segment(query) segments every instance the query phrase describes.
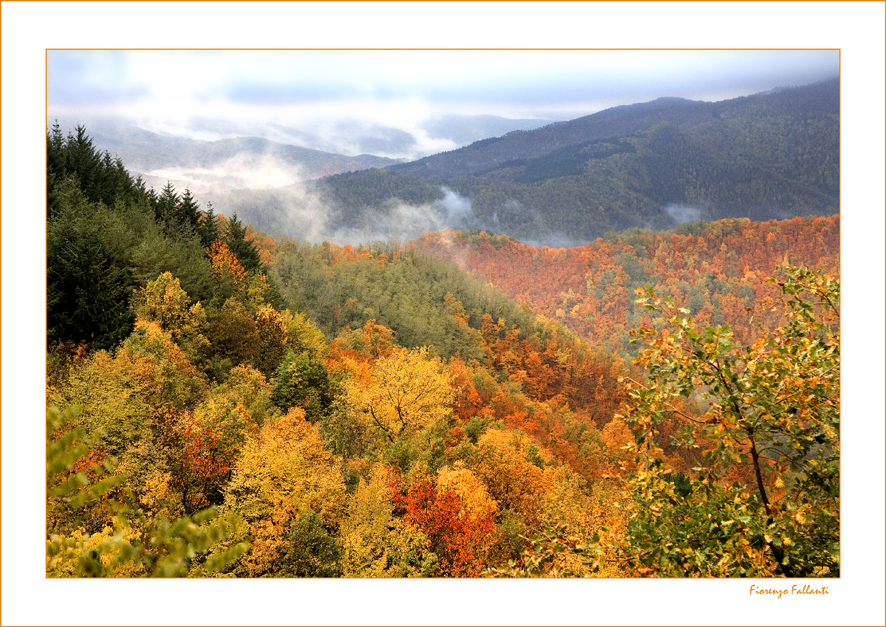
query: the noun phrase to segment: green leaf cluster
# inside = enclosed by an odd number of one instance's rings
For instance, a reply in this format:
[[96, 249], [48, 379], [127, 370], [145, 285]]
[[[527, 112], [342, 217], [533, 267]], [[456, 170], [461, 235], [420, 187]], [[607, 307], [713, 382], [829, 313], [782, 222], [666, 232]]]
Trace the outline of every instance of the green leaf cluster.
[[[636, 472], [630, 479], [636, 509], [628, 530], [630, 556], [638, 572], [670, 576], [839, 576], [840, 491], [839, 486], [840, 439], [839, 281], [812, 270], [790, 266], [778, 283], [784, 296], [784, 323], [749, 346], [737, 346], [729, 327], [696, 328], [686, 309], [676, 309], [648, 289], [637, 299], [643, 306], [666, 313], [671, 324], [659, 333], [646, 328], [639, 333], [647, 346], [636, 363], [646, 366], [647, 382], [635, 382], [625, 417], [635, 433]], [[677, 473], [665, 451], [667, 437], [687, 450], [695, 465]]]

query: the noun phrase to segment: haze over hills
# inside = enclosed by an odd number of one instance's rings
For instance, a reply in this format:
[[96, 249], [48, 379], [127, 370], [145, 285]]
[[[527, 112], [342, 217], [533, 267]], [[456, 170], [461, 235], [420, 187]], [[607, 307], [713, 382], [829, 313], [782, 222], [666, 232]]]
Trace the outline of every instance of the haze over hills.
[[[808, 215], [831, 215], [839, 212], [839, 83], [835, 80], [714, 103], [665, 98], [634, 105], [617, 107], [578, 119], [476, 142], [464, 148], [392, 167], [332, 176], [317, 182], [314, 188], [335, 208], [331, 225], [368, 226], [405, 212], [404, 207], [439, 207], [433, 214], [445, 227], [482, 229], [512, 235], [524, 241], [550, 245], [580, 244], [614, 230], [635, 227], [665, 229], [685, 221], [745, 217], [762, 220]], [[447, 210], [447, 198], [458, 198], [462, 208], [457, 214]]]
[[[49, 126], [57, 123], [65, 133], [83, 124], [96, 147], [122, 159], [133, 176], [141, 176], [148, 186], [158, 191], [170, 181], [180, 192], [187, 188], [228, 216], [235, 213], [261, 230], [300, 237], [311, 241], [355, 239], [362, 240], [412, 237], [417, 225], [434, 229], [445, 226], [441, 221], [424, 219], [435, 209], [423, 210], [401, 222], [396, 216], [374, 221], [373, 228], [356, 230], [339, 225], [333, 229], [327, 226], [328, 202], [307, 190], [303, 182], [331, 175], [384, 167], [404, 160], [385, 155], [411, 155], [429, 145], [455, 148], [494, 135], [546, 125], [549, 119], [512, 119], [491, 115], [451, 115], [431, 117], [418, 138], [405, 130], [379, 124], [346, 119], [305, 130], [272, 123], [259, 126], [218, 119], [192, 120], [187, 126], [155, 132], [122, 118], [88, 116], [84, 118], [49, 117]], [[144, 126], [154, 128], [149, 121]]]
[[[569, 121], [544, 125], [544, 120], [508, 120], [494, 116], [443, 116], [426, 128], [426, 140], [458, 145], [486, 133], [502, 133], [459, 148], [405, 163], [379, 155], [407, 149], [417, 139], [401, 130], [353, 121], [308, 131], [276, 125], [262, 131], [287, 144], [264, 137], [228, 137], [211, 141], [155, 133], [113, 120], [87, 120], [87, 130], [98, 147], [122, 158], [134, 175], [141, 174], [157, 191], [170, 180], [180, 191], [187, 187], [225, 216], [235, 214], [260, 230], [316, 242], [361, 243], [375, 240], [404, 239], [447, 228], [478, 229], [507, 234], [534, 245], [580, 245], [608, 232], [632, 227], [667, 229], [686, 221], [747, 217], [756, 220], [780, 219], [803, 215], [832, 215], [839, 212], [839, 82], [832, 80], [797, 88], [786, 88], [717, 103], [667, 98], [613, 108]], [[196, 130], [213, 137], [237, 134], [236, 124], [209, 120]], [[351, 156], [316, 149], [321, 145], [350, 150]]]
[[[87, 123], [87, 130], [97, 147], [121, 158], [134, 175], [141, 175], [148, 185], [159, 189], [169, 181], [180, 188], [188, 187], [194, 191], [204, 192], [212, 187], [230, 189], [281, 187], [296, 182], [343, 172], [390, 165], [396, 160], [369, 154], [350, 156], [273, 141], [260, 137], [232, 137], [210, 141], [156, 133], [120, 121], [94, 120]], [[68, 128], [60, 121], [62, 129]]]
[[[85, 125], [96, 146], [122, 159], [135, 175], [140, 175], [150, 184], [161, 187], [169, 180], [179, 187], [190, 186], [192, 190], [204, 191], [209, 185], [221, 184], [227, 188], [250, 189], [280, 188], [295, 181], [309, 180], [333, 174], [371, 168], [380, 168], [400, 162], [420, 149], [415, 136], [401, 129], [355, 120], [340, 120], [334, 124], [303, 130], [274, 123], [258, 127], [211, 119], [195, 120], [186, 128], [168, 128], [161, 132], [118, 118], [89, 116], [85, 120], [62, 117], [47, 120], [50, 127], [57, 121], [64, 131]], [[440, 115], [428, 121], [425, 131], [429, 139], [445, 147], [459, 147], [487, 137], [504, 134], [517, 129], [530, 129], [545, 125], [549, 120], [511, 119], [490, 115]], [[270, 177], [259, 172], [264, 169], [290, 172], [288, 177]]]

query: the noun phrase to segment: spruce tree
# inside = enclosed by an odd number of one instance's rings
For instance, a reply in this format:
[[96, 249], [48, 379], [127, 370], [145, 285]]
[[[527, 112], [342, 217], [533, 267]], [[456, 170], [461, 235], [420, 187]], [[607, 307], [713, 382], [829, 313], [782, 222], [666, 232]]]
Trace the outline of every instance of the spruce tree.
[[260, 270], [262, 266], [261, 258], [257, 249], [251, 241], [246, 240], [246, 229], [239, 220], [235, 212], [230, 219], [223, 239], [229, 248], [244, 268], [249, 272], [254, 272]]
[[218, 217], [215, 215], [213, 206], [211, 202], [207, 202], [207, 210], [200, 215], [197, 230], [203, 247], [207, 248], [221, 236], [218, 224]]
[[51, 131], [47, 131], [47, 174], [58, 176], [63, 173], [65, 168], [64, 159], [64, 138], [60, 126], [57, 121], [52, 127]]
[[47, 228], [47, 334], [50, 341], [84, 341], [96, 348], [111, 349], [133, 330], [134, 317], [128, 301], [135, 283], [127, 260], [128, 248], [134, 244], [133, 235], [123, 218], [103, 205], [87, 201], [71, 177], [59, 184], [57, 217], [49, 221]]
[[199, 227], [201, 213], [198, 204], [188, 188], [186, 188], [180, 199], [180, 206], [178, 210], [178, 217], [181, 224], [186, 227], [194, 229], [196, 231]]
[[66, 173], [71, 173], [77, 176], [81, 189], [89, 201], [101, 201], [100, 194], [99, 172], [101, 169], [101, 155], [95, 148], [90, 137], [86, 135], [86, 126], [76, 126], [76, 136], [68, 135], [65, 148], [65, 167]]
[[157, 201], [155, 208], [157, 220], [162, 223], [168, 225], [175, 225], [176, 217], [181, 200], [171, 182], [172, 181], [168, 181]]

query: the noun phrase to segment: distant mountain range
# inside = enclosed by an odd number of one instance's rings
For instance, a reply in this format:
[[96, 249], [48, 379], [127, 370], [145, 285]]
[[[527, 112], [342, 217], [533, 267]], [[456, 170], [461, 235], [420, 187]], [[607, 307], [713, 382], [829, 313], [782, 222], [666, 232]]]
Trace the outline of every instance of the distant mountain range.
[[[712, 103], [670, 98], [613, 108], [570, 121], [510, 120], [493, 116], [445, 116], [432, 121], [425, 130], [429, 137], [464, 147], [407, 162], [371, 154], [348, 156], [317, 148], [349, 144], [352, 150], [389, 154], [406, 153], [417, 139], [402, 130], [344, 120], [334, 128], [307, 130], [269, 125], [263, 137], [238, 137], [207, 141], [150, 132], [118, 120], [59, 121], [65, 131], [84, 122], [97, 147], [121, 158], [133, 174], [140, 174], [157, 190], [171, 180], [179, 191], [189, 187], [202, 202], [212, 201], [218, 213], [235, 214], [260, 230], [316, 241], [356, 242], [378, 239], [408, 239], [425, 232], [447, 228], [478, 229], [507, 234], [536, 245], [562, 246], [583, 244], [609, 232], [632, 227], [667, 229], [680, 222], [741, 217], [762, 220], [808, 215], [832, 215], [839, 212], [840, 101], [838, 80]], [[203, 120], [198, 131], [211, 135], [237, 134], [232, 122]]]
[[[180, 189], [187, 187], [201, 191], [211, 185], [221, 185], [226, 188], [275, 187], [338, 173], [394, 164], [396, 160], [367, 154], [348, 156], [277, 142], [257, 137], [240, 137], [208, 141], [154, 133], [120, 121], [98, 120], [86, 124], [88, 133], [97, 147], [121, 158], [131, 172], [142, 176], [148, 184], [160, 189], [170, 179]], [[59, 122], [63, 129], [69, 128]]]
[[[366, 228], [407, 207], [431, 207], [445, 227], [482, 229], [511, 235], [523, 241], [551, 245], [580, 244], [612, 231], [633, 227], [665, 229], [685, 221], [745, 217], [760, 220], [808, 215], [832, 215], [839, 212], [839, 83], [834, 80], [803, 87], [786, 89], [714, 103], [671, 98], [609, 109], [586, 117], [479, 141], [460, 149], [385, 168], [331, 176], [315, 183], [314, 188], [335, 210], [328, 224], [332, 227]], [[462, 208], [456, 216], [447, 210], [447, 199], [458, 198]]]
[[[400, 129], [345, 119], [322, 129], [298, 129], [277, 124], [249, 127], [222, 120], [195, 120], [186, 130], [172, 129], [163, 133], [153, 132], [121, 118], [93, 117], [85, 119], [50, 118], [47, 125], [51, 126], [57, 121], [65, 133], [78, 125], [84, 125], [96, 146], [122, 159], [133, 173], [141, 175], [151, 186], [162, 187], [170, 179], [178, 188], [189, 187], [202, 191], [208, 186], [221, 185], [224, 189], [277, 188], [296, 182], [352, 171], [383, 167], [405, 161], [388, 155], [414, 154], [417, 149], [416, 137]], [[424, 129], [430, 140], [453, 146], [463, 146], [482, 138], [503, 134], [518, 129], [531, 129], [548, 124], [550, 120], [510, 119], [489, 115], [445, 115], [428, 120]], [[274, 168], [279, 176], [257, 184], [269, 168]], [[184, 132], [203, 137], [218, 137], [211, 140], [183, 136]]]

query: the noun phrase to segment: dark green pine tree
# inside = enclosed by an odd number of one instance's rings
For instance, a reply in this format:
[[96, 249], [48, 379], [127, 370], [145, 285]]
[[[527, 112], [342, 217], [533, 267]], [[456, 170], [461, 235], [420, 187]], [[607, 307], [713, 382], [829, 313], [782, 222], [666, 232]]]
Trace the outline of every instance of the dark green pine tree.
[[64, 151], [65, 143], [63, 134], [57, 120], [52, 127], [51, 131], [47, 131], [47, 174], [50, 175], [60, 176], [65, 170], [65, 155]]
[[180, 206], [178, 212], [178, 217], [181, 224], [187, 228], [193, 229], [195, 232], [199, 230], [201, 212], [198, 204], [196, 200], [192, 195], [189, 189], [186, 188], [180, 199]]
[[145, 182], [140, 174], [133, 182], [133, 193], [134, 204], [138, 205], [140, 204], [147, 205], [151, 211], [154, 211], [156, 197], [152, 189], [148, 189]]
[[249, 272], [254, 272], [262, 269], [262, 264], [259, 253], [254, 244], [246, 239], [247, 231], [234, 213], [229, 221], [223, 239], [229, 248], [244, 268]]
[[78, 126], [76, 135], [69, 134], [65, 139], [57, 122], [47, 134], [47, 197], [48, 215], [51, 219], [57, 210], [56, 189], [66, 177], [73, 177], [87, 199], [92, 202], [101, 202], [112, 208], [118, 201], [129, 202], [138, 201], [141, 195], [121, 160], [113, 157], [106, 151], [102, 153], [96, 149], [82, 126]]
[[99, 200], [109, 206], [113, 206], [116, 200], [132, 201], [136, 199], [136, 191], [133, 181], [119, 157], [113, 157], [107, 151], [102, 155], [100, 178], [97, 184], [97, 188], [99, 195]]
[[164, 187], [159, 197], [155, 206], [156, 217], [158, 221], [166, 225], [172, 226], [176, 225], [177, 219], [177, 215], [181, 200], [170, 180]]
[[155, 216], [158, 215], [158, 205], [159, 199], [155, 191], [152, 187], [146, 190], [146, 198], [149, 205], [155, 212]]
[[65, 147], [65, 174], [73, 174], [77, 177], [80, 188], [88, 200], [93, 201], [101, 200], [101, 186], [100, 173], [102, 169], [102, 156], [95, 148], [90, 137], [86, 135], [86, 126], [76, 126], [76, 135], [68, 135]]
[[204, 249], [208, 247], [221, 236], [218, 223], [218, 216], [215, 215], [213, 206], [211, 202], [207, 202], [207, 208], [200, 216], [197, 231]]
[[135, 285], [131, 267], [127, 260], [127, 251], [135, 242], [124, 218], [102, 204], [88, 202], [76, 186], [76, 182], [69, 178], [60, 184], [57, 196], [58, 202], [57, 217], [49, 221], [47, 227], [47, 336], [50, 341], [85, 341], [97, 349], [111, 349], [133, 330], [134, 315], [129, 305], [129, 298]]
[[55, 192], [58, 185], [66, 171], [65, 141], [60, 126], [57, 121], [47, 134], [47, 219], [51, 219], [57, 211], [58, 205]]

